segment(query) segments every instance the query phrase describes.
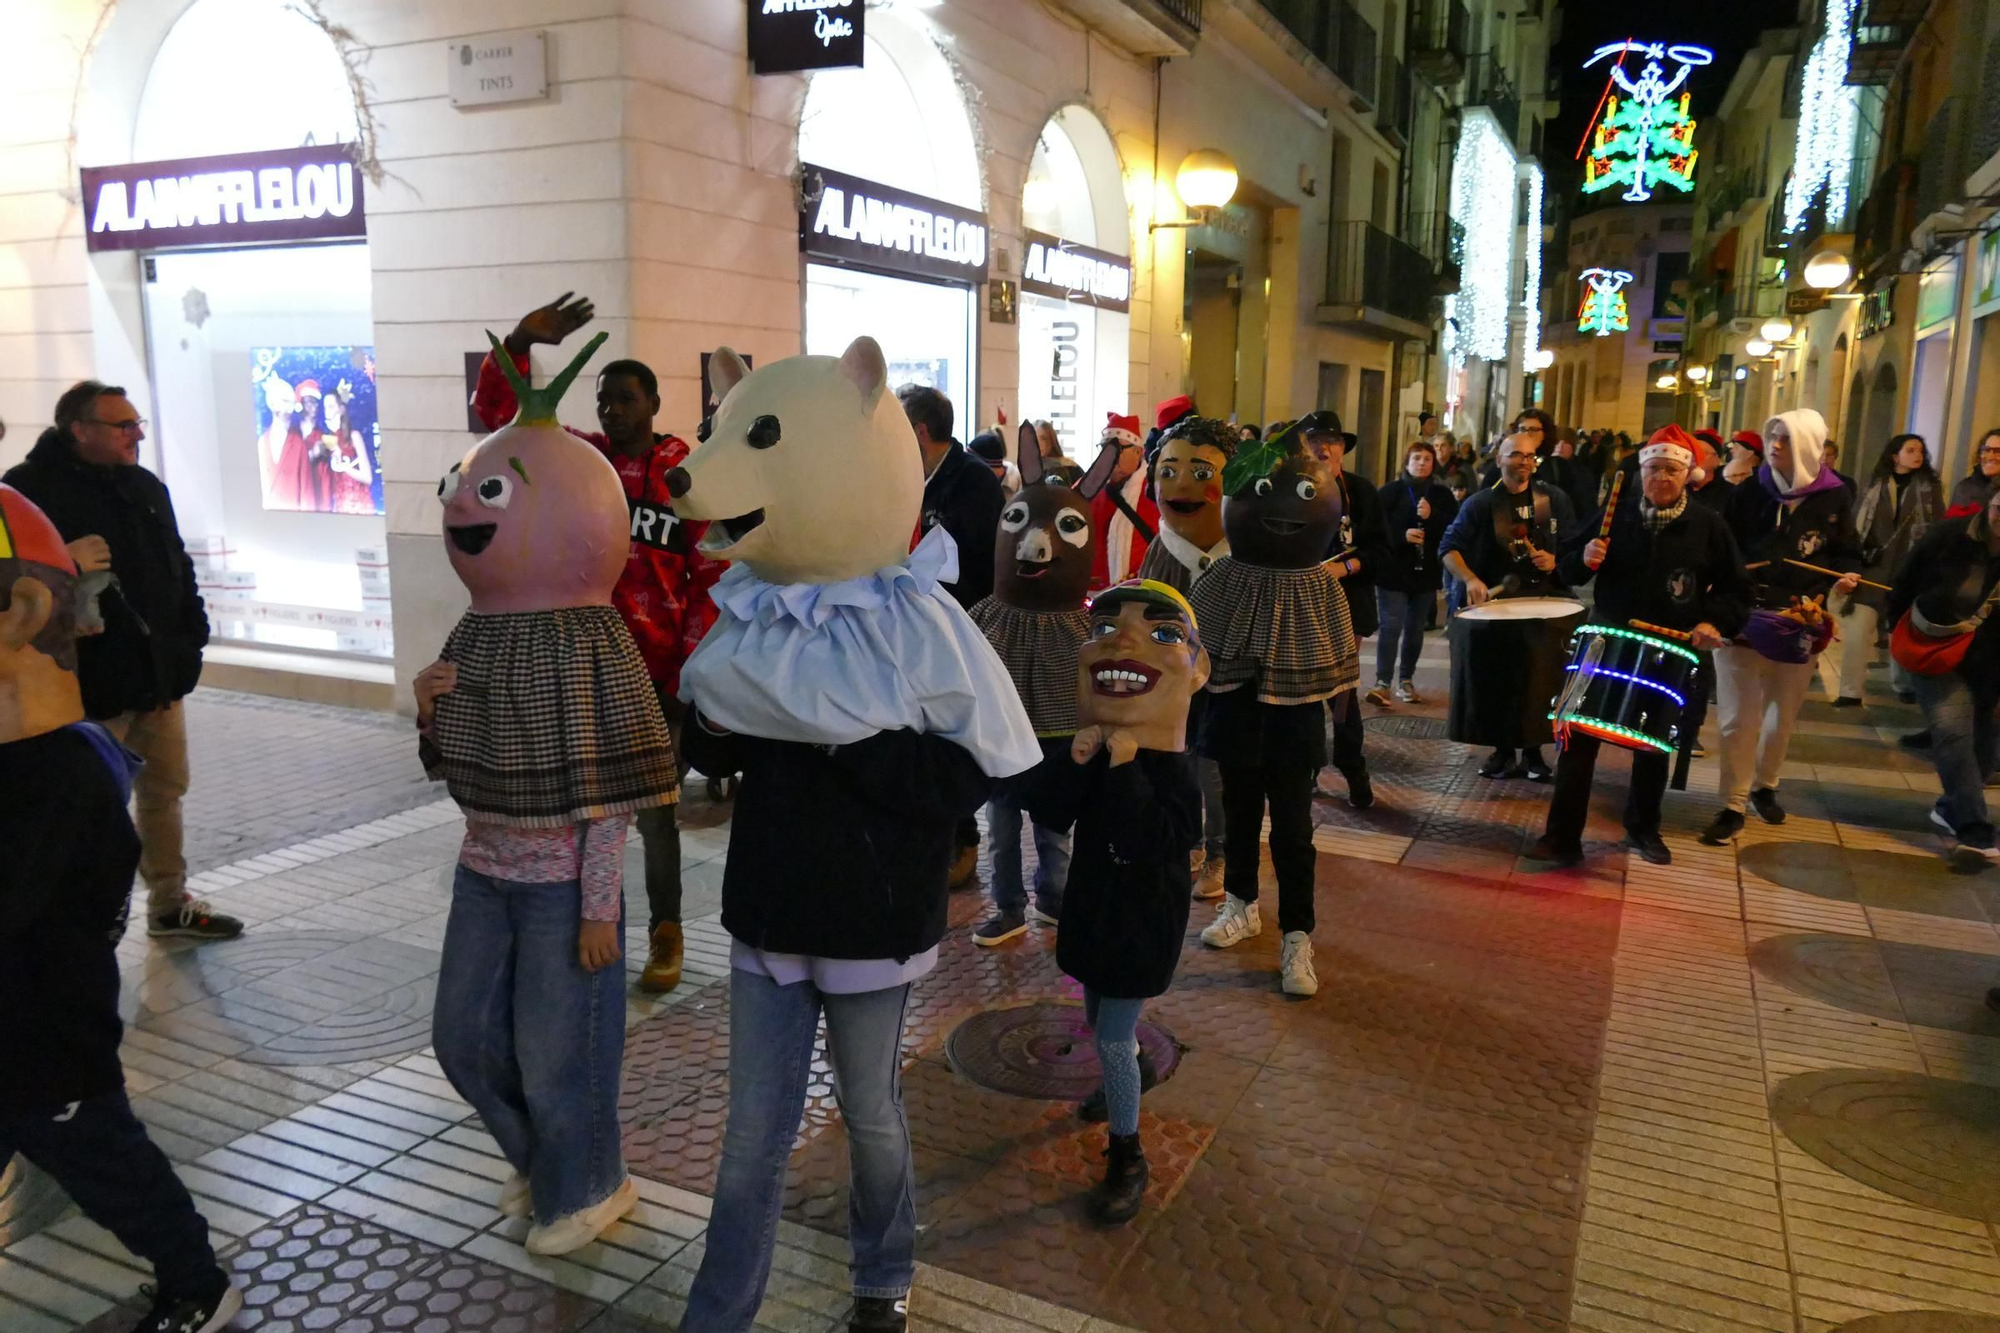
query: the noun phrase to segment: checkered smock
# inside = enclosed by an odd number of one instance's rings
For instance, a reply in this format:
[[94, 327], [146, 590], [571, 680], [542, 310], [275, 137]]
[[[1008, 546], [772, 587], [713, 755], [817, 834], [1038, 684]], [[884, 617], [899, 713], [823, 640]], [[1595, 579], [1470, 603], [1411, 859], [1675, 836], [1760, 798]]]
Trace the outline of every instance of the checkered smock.
[[1211, 662], [1210, 693], [1225, 693], [1251, 685], [1259, 702], [1287, 705], [1321, 702], [1359, 683], [1359, 657], [1346, 597], [1340, 581], [1319, 564], [1303, 570], [1272, 569], [1243, 563], [1233, 556], [1224, 556], [1194, 582], [1190, 597]]
[[1091, 618], [1082, 607], [1052, 613], [1016, 608], [990, 595], [970, 608], [969, 615], [1002, 660], [1038, 738], [1069, 736], [1077, 732], [1078, 650], [1087, 635]]

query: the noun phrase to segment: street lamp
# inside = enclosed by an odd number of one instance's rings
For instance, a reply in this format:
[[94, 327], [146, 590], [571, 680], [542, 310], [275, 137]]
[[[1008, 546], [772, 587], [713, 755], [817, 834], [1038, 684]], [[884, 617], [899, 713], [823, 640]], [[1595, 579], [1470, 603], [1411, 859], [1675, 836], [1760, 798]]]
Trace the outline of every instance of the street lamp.
[[1710, 373], [1707, 367], [1700, 365], [1695, 365], [1687, 368], [1684, 373], [1686, 378], [1692, 383], [1698, 386], [1703, 384], [1709, 379]]
[[1746, 340], [1744, 351], [1747, 355], [1753, 358], [1761, 358], [1769, 356], [1773, 350], [1773, 344], [1760, 336]]
[[1733, 378], [1737, 381], [1741, 382], [1747, 379], [1748, 371], [1748, 367], [1738, 366], [1733, 373]]
[[1817, 290], [1830, 290], [1840, 287], [1848, 281], [1852, 271], [1849, 260], [1843, 255], [1834, 251], [1823, 251], [1812, 258], [1803, 269], [1803, 277], [1807, 285]]
[[1790, 319], [1782, 315], [1776, 315], [1764, 321], [1760, 329], [1762, 340], [1774, 344], [1783, 343], [1791, 337], [1794, 327]]
[[1678, 377], [1672, 373], [1666, 373], [1658, 377], [1656, 381], [1656, 388], [1663, 390], [1670, 390], [1676, 388], [1678, 384]]
[[1195, 216], [1176, 222], [1152, 222], [1148, 231], [1173, 228], [1187, 228], [1206, 224], [1209, 213], [1228, 204], [1235, 194], [1239, 181], [1236, 165], [1227, 154], [1215, 149], [1200, 149], [1187, 154], [1176, 172], [1175, 188], [1180, 200]]
[[1541, 348], [1535, 353], [1530, 364], [1530, 369], [1534, 372], [1539, 372], [1547, 369], [1553, 365], [1555, 358], [1554, 350], [1547, 348]]

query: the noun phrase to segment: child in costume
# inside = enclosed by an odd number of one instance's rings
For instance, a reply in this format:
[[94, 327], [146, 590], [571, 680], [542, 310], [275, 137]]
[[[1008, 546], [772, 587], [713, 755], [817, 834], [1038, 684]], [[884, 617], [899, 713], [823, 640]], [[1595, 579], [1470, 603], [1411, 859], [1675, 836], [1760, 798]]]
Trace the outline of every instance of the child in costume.
[[[1221, 420], [1190, 415], [1182, 417], [1162, 433], [1150, 463], [1153, 490], [1162, 524], [1158, 539], [1148, 547], [1138, 577], [1164, 583], [1187, 596], [1196, 580], [1230, 550], [1222, 519], [1222, 477], [1241, 437], [1237, 428]], [[1209, 901], [1223, 897], [1226, 860], [1226, 819], [1219, 768], [1213, 760], [1198, 756], [1194, 763], [1203, 790], [1204, 836], [1199, 856], [1201, 872], [1193, 896]], [[1198, 730], [1191, 716], [1191, 732]]]
[[141, 847], [127, 810], [135, 761], [98, 724], [86, 722], [76, 671], [79, 626], [95, 617], [79, 593], [78, 570], [51, 520], [17, 490], [0, 484], [0, 910], [8, 923], [0, 942], [0, 1054], [0, 1171], [17, 1152], [57, 1181], [88, 1217], [153, 1266], [157, 1290], [135, 1333], [215, 1333], [243, 1307], [211, 1247], [208, 1224], [129, 1104], [120, 1060], [119, 969], [116, 952]]
[[705, 1255], [688, 1295], [682, 1333], [740, 1333], [751, 1328], [768, 1282], [786, 1178], [821, 1019], [849, 1144], [855, 1333], [898, 1333], [906, 1327], [916, 1231], [912, 1162], [900, 1091], [902, 1022], [911, 984], [934, 967], [947, 918], [947, 885], [959, 823], [989, 798], [994, 782], [1031, 769], [1043, 756], [1005, 667], [947, 587], [958, 574], [954, 540], [938, 525], [909, 550], [924, 487], [914, 429], [891, 391], [880, 346], [863, 336], [840, 357], [796, 356], [750, 370], [727, 348], [710, 358], [711, 380], [723, 394], [708, 439], [668, 480], [679, 514], [708, 523], [705, 552], [734, 563], [715, 588], [720, 618], [682, 670], [687, 755], [701, 771], [741, 773], [723, 884], [723, 924], [732, 937], [729, 1112]]
[[[969, 613], [1003, 661], [1045, 754], [1044, 765], [1065, 761], [1076, 728], [1075, 657], [1091, 623], [1084, 602], [1096, 544], [1089, 506], [1118, 458], [1114, 450], [1102, 450], [1090, 473], [1074, 487], [1045, 474], [1036, 429], [1026, 423], [1020, 428], [1019, 455], [1023, 486], [1001, 513], [994, 565], [994, 594], [973, 605]], [[1032, 909], [1022, 882], [1020, 783], [1032, 777], [1032, 773], [1002, 784], [988, 805], [988, 834], [992, 847], [994, 916], [973, 931], [974, 944], [993, 947], [1024, 935], [1030, 919], [1045, 925], [1058, 924], [1070, 847], [1066, 833], [1033, 821], [1037, 861]]]
[[1325, 702], [1358, 686], [1359, 659], [1344, 589], [1321, 561], [1340, 522], [1339, 490], [1327, 464], [1305, 445], [1296, 423], [1238, 454], [1224, 473], [1224, 520], [1231, 550], [1194, 584], [1191, 598], [1212, 660], [1200, 750], [1220, 765], [1227, 824], [1226, 898], [1202, 939], [1212, 947], [1230, 948], [1260, 933], [1257, 838], [1268, 802], [1271, 823], [1270, 848], [1278, 882], [1282, 985], [1287, 994], [1312, 995], [1318, 988], [1312, 964], [1316, 856], [1312, 843], [1311, 801], [1317, 772], [1326, 764]]
[[1209, 675], [1193, 611], [1180, 593], [1162, 583], [1134, 579], [1097, 594], [1090, 606], [1089, 638], [1080, 651], [1076, 682], [1080, 729], [1066, 761], [1050, 761], [1026, 783], [1031, 809], [1054, 825], [1074, 828], [1076, 849], [1057, 957], [1062, 970], [1083, 984], [1085, 1006], [1103, 1071], [1102, 1104], [1110, 1126], [1106, 1175], [1092, 1192], [1092, 1210], [1105, 1222], [1125, 1222], [1137, 1212], [1150, 1175], [1137, 1133], [1142, 1084], [1136, 1028], [1144, 1001], [1167, 991], [1177, 967], [1190, 909], [1189, 852], [1200, 830], [1200, 796], [1186, 749], [1188, 706]]
[[499, 1196], [503, 1214], [534, 1218], [525, 1243], [533, 1254], [563, 1254], [589, 1243], [637, 1202], [625, 1170], [617, 1115], [624, 1036], [624, 972], [621, 959], [624, 842], [633, 813], [677, 801], [677, 772], [667, 728], [643, 661], [611, 598], [629, 555], [627, 502], [617, 474], [601, 453], [555, 424], [560, 396], [606, 335], [600, 334], [544, 390], [530, 390], [508, 358], [497, 358], [522, 406], [513, 423], [476, 444], [440, 483], [448, 558], [471, 594], [471, 608], [449, 635], [439, 660], [417, 677], [421, 750], [428, 773], [444, 779], [468, 822], [442, 954], [434, 1022], [437, 1059], [455, 1088], [478, 1113], [516, 1173]]

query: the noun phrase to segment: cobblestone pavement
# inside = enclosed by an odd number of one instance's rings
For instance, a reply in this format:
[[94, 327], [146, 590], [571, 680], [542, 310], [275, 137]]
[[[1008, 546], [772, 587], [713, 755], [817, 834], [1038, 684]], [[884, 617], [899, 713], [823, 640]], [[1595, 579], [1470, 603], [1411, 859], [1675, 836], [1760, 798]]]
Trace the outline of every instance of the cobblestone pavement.
[[[924, 1224], [914, 1326], [927, 1330], [1590, 1330], [1958, 1331], [2000, 1327], [2000, 1021], [1982, 999], [2000, 971], [2000, 873], [1948, 874], [1925, 816], [1937, 788], [1923, 759], [1893, 745], [1915, 713], [1884, 696], [1863, 714], [1809, 703], [1781, 791], [1791, 818], [1716, 850], [1693, 840], [1714, 806], [1712, 760], [1667, 805], [1670, 869], [1629, 861], [1617, 845], [1624, 765], [1607, 752], [1582, 869], [1540, 873], [1518, 854], [1539, 830], [1546, 789], [1478, 780], [1429, 705], [1370, 717], [1376, 808], [1319, 801], [1319, 996], [1289, 1001], [1275, 988], [1275, 930], [1227, 953], [1190, 943], [1175, 990], [1146, 1010], [1166, 1078], [1146, 1096], [1142, 1130], [1157, 1174], [1145, 1210], [1125, 1229], [1095, 1228], [1078, 1205], [1102, 1142], [1067, 1106], [989, 1088], [1007, 1070], [1088, 1085], [1088, 1044], [1044, 933], [995, 951], [968, 946], [981, 896], [958, 896], [941, 963], [914, 995], [904, 1075]], [[506, 1167], [427, 1053], [429, 1001], [459, 829], [455, 809], [414, 783], [403, 724], [207, 697], [199, 701], [195, 809], [258, 851], [210, 867], [195, 887], [252, 924], [244, 940], [199, 949], [126, 940], [127, 1074], [137, 1107], [194, 1192], [250, 1302], [243, 1329], [671, 1329], [700, 1256], [726, 1101], [727, 942], [715, 917], [727, 807], [685, 806], [690, 975], [674, 996], [630, 1001], [624, 1122], [643, 1204], [599, 1243], [562, 1261], [531, 1258], [492, 1206]], [[19, 1169], [0, 1184], [0, 1330], [122, 1329], [142, 1273], [116, 1242]], [[845, 1326], [845, 1142], [823, 1065], [794, 1155], [776, 1273], [760, 1327], [820, 1333]], [[247, 777], [222, 794], [231, 755], [201, 729], [229, 727], [267, 783], [390, 800], [394, 814], [330, 801], [318, 825]], [[639, 848], [628, 852], [628, 916], [643, 920]], [[1418, 683], [1443, 692], [1442, 643], [1432, 641]], [[382, 791], [353, 781], [382, 764]]]

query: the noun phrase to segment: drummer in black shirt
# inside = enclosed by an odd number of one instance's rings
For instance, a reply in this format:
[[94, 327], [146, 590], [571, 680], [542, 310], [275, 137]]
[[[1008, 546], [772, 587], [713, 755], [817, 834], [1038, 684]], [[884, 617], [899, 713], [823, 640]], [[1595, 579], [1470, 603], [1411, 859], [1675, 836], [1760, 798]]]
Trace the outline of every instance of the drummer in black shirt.
[[[1689, 645], [1699, 651], [1712, 650], [1739, 632], [1750, 614], [1751, 594], [1741, 554], [1722, 515], [1696, 500], [1688, 485], [1695, 452], [1679, 439], [1661, 440], [1658, 435], [1640, 451], [1639, 494], [1625, 493], [1614, 516], [1608, 540], [1598, 538], [1601, 515], [1567, 541], [1557, 572], [1572, 586], [1596, 579], [1595, 624], [1629, 628], [1633, 621], [1689, 633]], [[1575, 729], [1560, 752], [1545, 833], [1530, 852], [1532, 858], [1570, 866], [1582, 861], [1581, 835], [1587, 819], [1591, 786], [1601, 741], [1582, 729]], [[1653, 750], [1635, 750], [1625, 812], [1626, 844], [1651, 864], [1670, 864], [1672, 857], [1659, 834], [1662, 798], [1668, 784], [1671, 755]]]
[[[1536, 478], [1538, 441], [1533, 436], [1516, 433], [1502, 442], [1499, 452], [1501, 473], [1497, 484], [1469, 496], [1440, 542], [1440, 558], [1447, 569], [1466, 584], [1466, 604], [1477, 607], [1496, 597], [1556, 595], [1562, 590], [1556, 556], [1561, 536], [1573, 527], [1575, 515], [1569, 499], [1559, 488]], [[1548, 780], [1552, 773], [1537, 747], [1530, 747], [1522, 759], [1512, 747], [1497, 747], [1479, 769], [1481, 777]]]

